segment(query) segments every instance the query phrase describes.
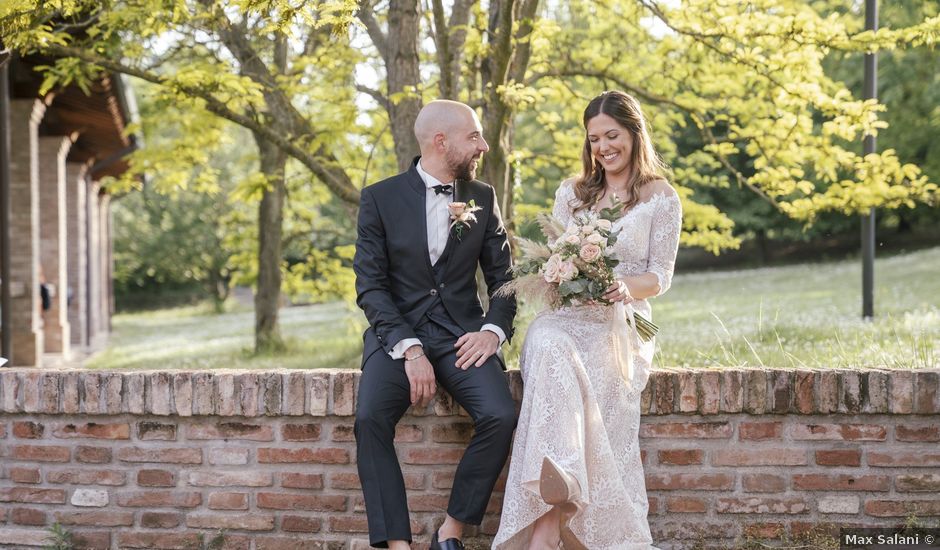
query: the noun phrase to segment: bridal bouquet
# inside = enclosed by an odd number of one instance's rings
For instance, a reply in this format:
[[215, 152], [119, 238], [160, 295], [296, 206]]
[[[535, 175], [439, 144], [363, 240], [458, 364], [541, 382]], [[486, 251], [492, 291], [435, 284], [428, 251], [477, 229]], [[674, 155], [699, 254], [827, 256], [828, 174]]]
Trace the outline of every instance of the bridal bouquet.
[[[500, 293], [521, 295], [525, 298], [544, 302], [554, 309], [562, 307], [598, 303], [611, 304], [602, 297], [615, 281], [613, 269], [620, 262], [613, 254], [612, 246], [616, 243], [619, 231], [613, 229], [613, 223], [621, 213], [621, 203], [615, 200], [613, 206], [598, 213], [592, 212], [577, 216], [566, 227], [550, 215], [540, 214], [537, 220], [546, 243], [517, 238], [520, 254], [517, 262], [513, 268], [514, 280], [500, 289]], [[634, 312], [635, 327], [642, 340], [649, 341], [658, 331], [658, 326]]]

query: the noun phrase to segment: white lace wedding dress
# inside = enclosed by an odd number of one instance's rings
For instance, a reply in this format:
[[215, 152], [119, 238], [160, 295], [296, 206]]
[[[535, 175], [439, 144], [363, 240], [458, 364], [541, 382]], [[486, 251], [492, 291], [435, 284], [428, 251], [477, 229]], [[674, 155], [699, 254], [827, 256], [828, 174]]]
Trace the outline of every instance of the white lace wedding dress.
[[[614, 307], [597, 305], [565, 308], [542, 312], [529, 326], [521, 356], [524, 396], [513, 447], [499, 530], [494, 540], [493, 549], [526, 549], [534, 522], [552, 508], [539, 497], [539, 474], [545, 455], [577, 478], [581, 488], [580, 512], [570, 523], [573, 533], [591, 550], [648, 550], [654, 548], [647, 519], [648, 503], [638, 441], [640, 418], [640, 395], [648, 379], [655, 343], [642, 341], [631, 330], [634, 376], [631, 385], [625, 381], [616, 358], [612, 325]], [[662, 294], [670, 287], [681, 226], [681, 206], [676, 194], [661, 192], [630, 209], [613, 227], [621, 230], [614, 248], [620, 262], [614, 271], [618, 277], [652, 272], [657, 276]], [[566, 225], [572, 217], [573, 188], [566, 181], [557, 191], [553, 215]], [[651, 319], [647, 300], [633, 302], [635, 311]]]

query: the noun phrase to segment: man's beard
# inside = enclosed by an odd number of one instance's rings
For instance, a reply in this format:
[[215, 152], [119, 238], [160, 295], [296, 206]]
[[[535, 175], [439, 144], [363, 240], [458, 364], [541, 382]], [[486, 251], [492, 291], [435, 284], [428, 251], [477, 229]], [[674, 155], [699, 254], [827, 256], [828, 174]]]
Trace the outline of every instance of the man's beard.
[[465, 181], [473, 181], [476, 177], [476, 172], [478, 165], [477, 158], [471, 157], [463, 161], [455, 160], [452, 155], [448, 154], [447, 157], [448, 166], [453, 170], [456, 180]]

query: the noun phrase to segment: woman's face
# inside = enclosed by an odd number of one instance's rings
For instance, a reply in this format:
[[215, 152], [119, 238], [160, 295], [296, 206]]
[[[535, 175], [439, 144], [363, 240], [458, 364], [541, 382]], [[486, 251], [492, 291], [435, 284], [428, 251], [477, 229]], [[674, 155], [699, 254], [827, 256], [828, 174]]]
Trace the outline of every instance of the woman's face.
[[606, 173], [612, 175], [617, 175], [629, 170], [632, 156], [633, 140], [631, 133], [613, 118], [605, 114], [601, 113], [590, 119], [587, 124], [587, 138], [591, 146], [591, 153], [604, 168]]

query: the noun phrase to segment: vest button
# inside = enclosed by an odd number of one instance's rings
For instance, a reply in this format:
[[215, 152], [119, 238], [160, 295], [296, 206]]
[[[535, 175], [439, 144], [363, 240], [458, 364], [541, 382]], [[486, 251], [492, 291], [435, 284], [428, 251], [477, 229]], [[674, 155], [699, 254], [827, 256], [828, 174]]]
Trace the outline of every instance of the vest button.
[[436, 296], [438, 293], [439, 292], [435, 289], [431, 289], [430, 291], [430, 295], [432, 296]]
[[440, 289], [444, 289], [445, 287], [445, 283], [440, 283], [439, 286]]

